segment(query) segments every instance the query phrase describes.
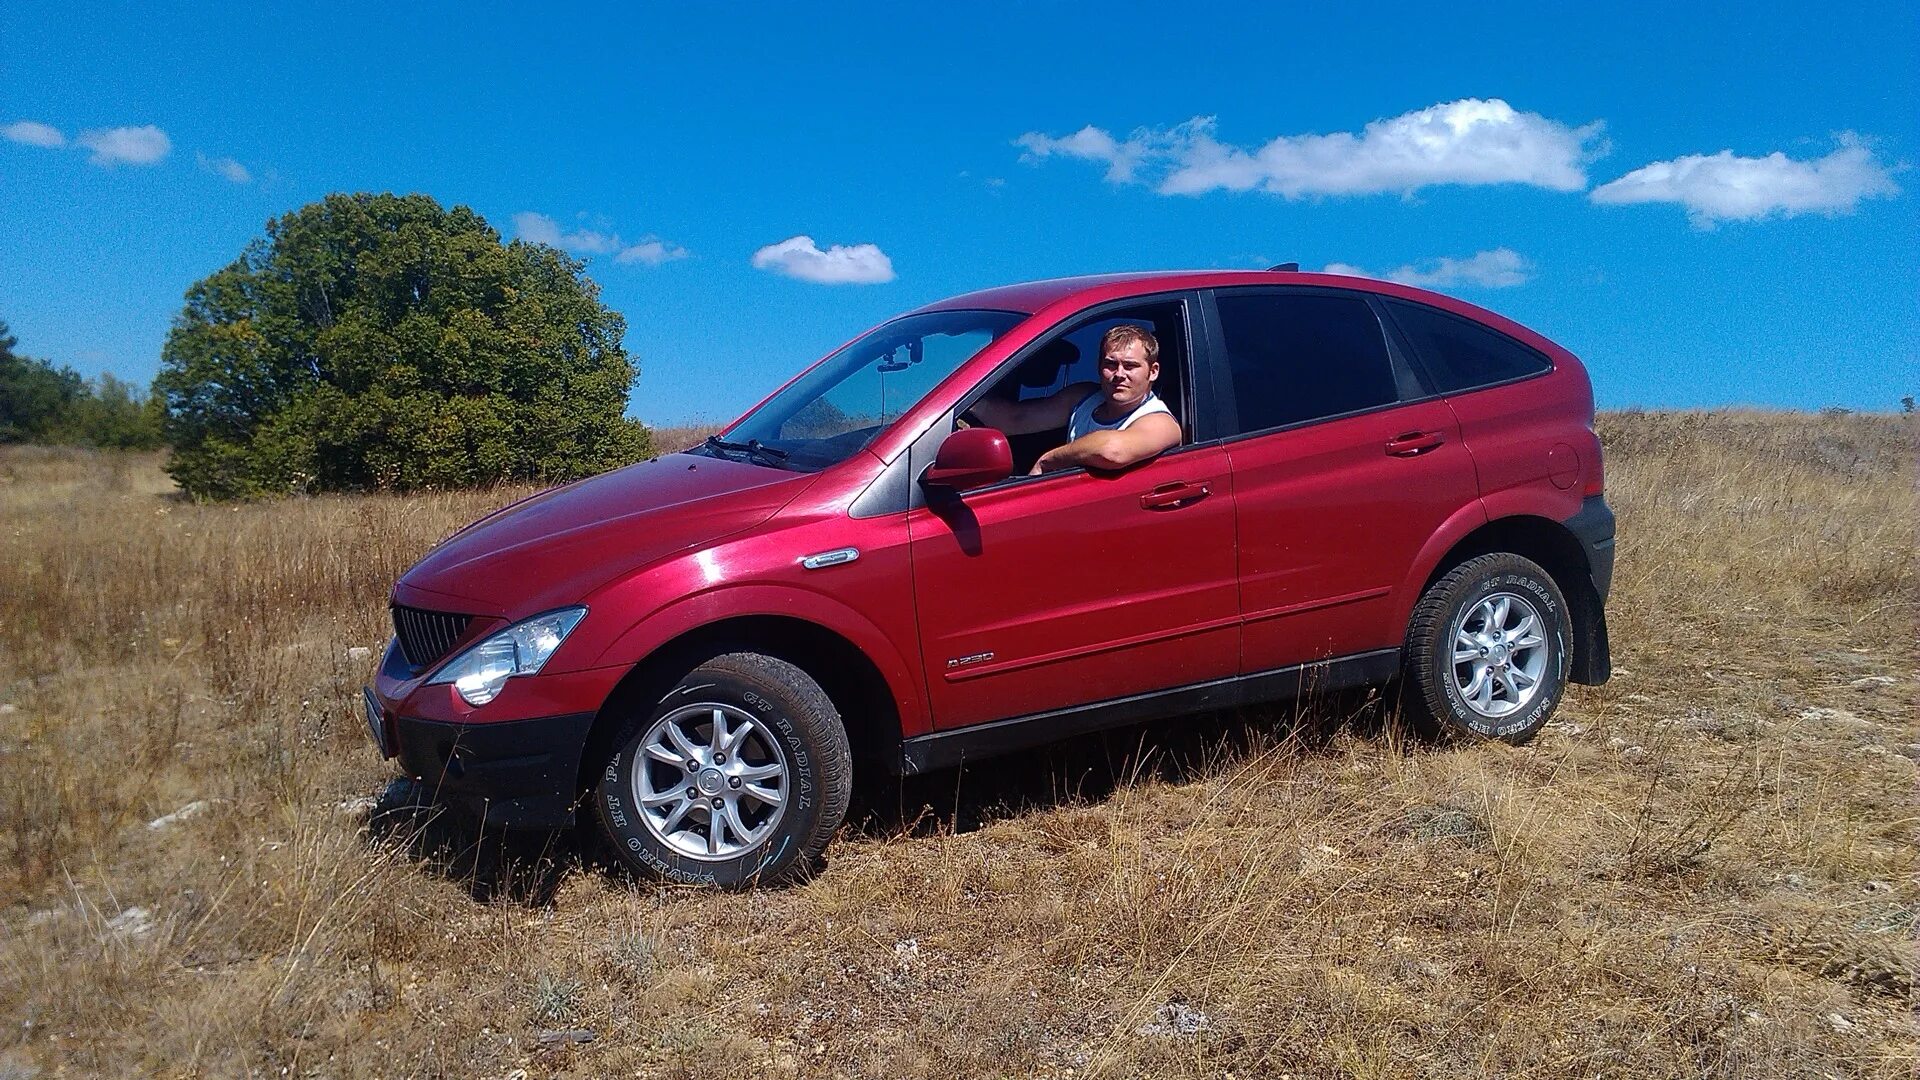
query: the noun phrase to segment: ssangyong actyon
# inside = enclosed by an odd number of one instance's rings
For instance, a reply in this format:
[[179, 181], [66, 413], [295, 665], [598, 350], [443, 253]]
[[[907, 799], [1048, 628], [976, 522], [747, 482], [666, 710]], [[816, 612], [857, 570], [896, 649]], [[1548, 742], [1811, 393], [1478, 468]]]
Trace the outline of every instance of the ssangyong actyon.
[[[392, 641], [364, 704], [377, 746], [441, 800], [507, 827], [558, 828], [586, 814], [631, 868], [677, 881], [735, 886], [801, 874], [821, 860], [860, 769], [922, 773], [1113, 725], [1369, 684], [1397, 683], [1404, 709], [1467, 733], [1521, 744], [1544, 726], [1568, 682], [1603, 683], [1611, 670], [1605, 618], [1614, 540], [1588, 376], [1573, 355], [1525, 327], [1461, 301], [1393, 283], [1284, 270], [1138, 274], [1046, 281], [961, 295], [888, 321], [813, 365], [705, 443], [543, 493], [489, 515], [433, 549], [392, 588]], [[1110, 402], [1146, 402], [1153, 454], [1139, 461], [1068, 449], [1068, 425], [1125, 428]]]

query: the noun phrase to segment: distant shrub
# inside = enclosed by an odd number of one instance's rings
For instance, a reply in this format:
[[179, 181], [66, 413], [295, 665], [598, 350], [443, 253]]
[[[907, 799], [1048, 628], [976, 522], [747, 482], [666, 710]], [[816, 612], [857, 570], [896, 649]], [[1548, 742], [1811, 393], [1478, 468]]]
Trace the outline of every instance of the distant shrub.
[[623, 414], [637, 367], [622, 347], [623, 318], [601, 303], [581, 264], [551, 247], [517, 241], [507, 244], [483, 218], [463, 206], [446, 209], [425, 195], [338, 194], [274, 220], [234, 263], [191, 286], [165, 345], [155, 391], [164, 398], [166, 433], [175, 450], [168, 472], [195, 498], [233, 498], [337, 490], [449, 488], [508, 480], [565, 481], [629, 463], [649, 451], [648, 432]]
[[80, 444], [112, 449], [153, 449], [162, 443], [159, 405], [130, 384], [107, 372], [88, 382], [69, 367], [15, 353], [17, 341], [4, 322], [0, 322], [0, 443]]

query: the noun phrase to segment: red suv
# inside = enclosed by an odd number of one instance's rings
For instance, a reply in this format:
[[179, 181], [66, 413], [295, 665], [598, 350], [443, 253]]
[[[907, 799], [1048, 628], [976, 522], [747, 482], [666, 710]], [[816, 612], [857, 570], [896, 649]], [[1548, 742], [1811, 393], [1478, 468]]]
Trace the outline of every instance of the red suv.
[[[395, 634], [365, 705], [378, 747], [447, 802], [509, 827], [562, 827], [584, 806], [632, 867], [681, 881], [736, 885], [798, 873], [817, 861], [845, 812], [855, 768], [921, 773], [1112, 725], [1400, 679], [1418, 716], [1519, 744], [1543, 727], [1568, 681], [1600, 684], [1611, 672], [1604, 613], [1614, 554], [1588, 375], [1568, 351], [1497, 314], [1411, 287], [1341, 276], [1276, 271], [1131, 274], [1037, 282], [962, 295], [886, 322], [815, 364], [707, 443], [537, 495], [478, 521], [434, 549], [393, 587]], [[1143, 327], [1158, 344], [1157, 396], [1179, 424], [1180, 444], [1125, 469], [1027, 472], [1067, 431], [1006, 434], [970, 421], [1098, 379], [1106, 330]]]

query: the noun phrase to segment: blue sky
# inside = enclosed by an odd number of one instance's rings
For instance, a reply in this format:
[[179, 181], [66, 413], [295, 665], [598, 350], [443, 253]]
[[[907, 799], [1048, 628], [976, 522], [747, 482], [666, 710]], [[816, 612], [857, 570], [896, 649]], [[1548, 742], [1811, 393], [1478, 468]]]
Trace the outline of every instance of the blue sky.
[[1428, 5], [1029, 5], [986, 8], [671, 5], [529, 10], [464, 6], [82, 5], [40, 2], [0, 7], [0, 312], [31, 355], [146, 382], [187, 285], [229, 261], [274, 216], [335, 190], [417, 191], [477, 209], [506, 234], [552, 239], [585, 255], [643, 370], [629, 411], [653, 422], [729, 417], [806, 362], [887, 316], [956, 292], [1017, 280], [1120, 269], [1251, 266], [1286, 260], [1410, 277], [1515, 317], [1586, 359], [1603, 407], [1732, 404], [1890, 409], [1920, 381], [1920, 31], [1913, 5], [1744, 6], [1697, 14], [1676, 5], [1441, 9]]

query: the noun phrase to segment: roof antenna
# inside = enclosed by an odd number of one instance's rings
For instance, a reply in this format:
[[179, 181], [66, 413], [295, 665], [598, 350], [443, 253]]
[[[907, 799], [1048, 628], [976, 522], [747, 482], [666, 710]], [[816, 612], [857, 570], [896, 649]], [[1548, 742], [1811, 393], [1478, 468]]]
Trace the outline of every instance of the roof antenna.
[[1299, 262], [1284, 262], [1268, 268], [1269, 272], [1297, 272], [1300, 268]]

